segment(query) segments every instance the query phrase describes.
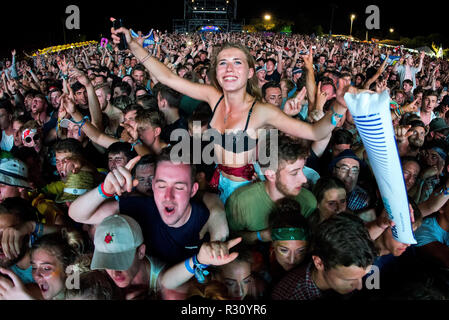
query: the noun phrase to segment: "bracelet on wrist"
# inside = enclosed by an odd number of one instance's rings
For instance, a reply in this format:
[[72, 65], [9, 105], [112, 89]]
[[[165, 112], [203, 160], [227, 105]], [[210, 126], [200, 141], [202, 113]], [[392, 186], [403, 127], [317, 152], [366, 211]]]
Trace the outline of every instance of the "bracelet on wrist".
[[257, 231], [257, 237], [259, 241], [263, 241], [261, 237], [260, 231]]
[[97, 189], [99, 193], [103, 198], [108, 199], [114, 197], [114, 195], [112, 194], [106, 193], [104, 190], [104, 182], [100, 184]]
[[337, 120], [334, 118], [336, 117], [340, 119], [343, 117], [343, 114], [338, 114], [340, 113], [335, 112], [333, 106], [331, 106], [332, 115], [331, 117], [331, 121], [332, 125], [336, 126], [337, 124]]
[[200, 264], [197, 259], [197, 255], [194, 255], [192, 259], [195, 268], [194, 272], [195, 276], [199, 283], [204, 283], [205, 281], [205, 276], [206, 276], [210, 273], [206, 270], [205, 269], [210, 265]]
[[142, 140], [138, 139], [133, 143], [131, 145], [131, 151], [133, 151], [135, 146], [143, 143], [140, 141]]
[[196, 274], [195, 273], [194, 269], [190, 266], [190, 262], [191, 258], [189, 258], [185, 260], [185, 266], [188, 272], [192, 274]]
[[142, 64], [148, 60], [151, 56], [151, 53], [148, 53], [143, 59], [139, 59], [140, 63]]

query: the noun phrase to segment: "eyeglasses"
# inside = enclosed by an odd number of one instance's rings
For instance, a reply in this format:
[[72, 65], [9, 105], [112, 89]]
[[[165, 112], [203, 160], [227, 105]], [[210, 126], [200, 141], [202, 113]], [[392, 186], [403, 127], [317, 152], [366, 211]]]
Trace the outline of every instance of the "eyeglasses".
[[360, 170], [358, 167], [351, 167], [351, 168], [345, 165], [343, 165], [339, 167], [335, 167], [343, 174], [348, 174], [348, 171], [350, 175], [354, 175], [354, 176], [359, 174]]
[[35, 142], [40, 140], [40, 135], [34, 135], [32, 138], [28, 136], [28, 137], [25, 138], [25, 142], [27, 143], [31, 143], [34, 139]]

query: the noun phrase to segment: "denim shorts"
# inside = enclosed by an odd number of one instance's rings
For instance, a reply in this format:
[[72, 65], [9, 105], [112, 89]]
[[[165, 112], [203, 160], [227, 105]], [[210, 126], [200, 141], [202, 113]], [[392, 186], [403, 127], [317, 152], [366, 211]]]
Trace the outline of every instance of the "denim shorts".
[[[230, 180], [230, 179], [223, 176], [221, 172], [220, 173], [219, 184], [218, 188], [220, 196], [221, 201], [225, 204], [228, 197], [238, 188], [248, 184], [252, 182], [250, 181], [236, 181]], [[265, 177], [262, 173], [262, 172], [258, 163], [254, 163], [254, 169], [258, 176], [261, 181], [265, 181]]]

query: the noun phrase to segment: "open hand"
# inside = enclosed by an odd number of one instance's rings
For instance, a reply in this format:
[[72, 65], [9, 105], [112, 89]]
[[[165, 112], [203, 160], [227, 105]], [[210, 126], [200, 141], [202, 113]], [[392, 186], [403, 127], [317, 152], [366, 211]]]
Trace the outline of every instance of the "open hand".
[[229, 255], [229, 250], [236, 245], [241, 242], [242, 238], [240, 237], [224, 242], [215, 241], [207, 243], [203, 243], [197, 256], [198, 262], [202, 264], [213, 265], [218, 266], [226, 264], [231, 262], [238, 257], [238, 252], [234, 252]]

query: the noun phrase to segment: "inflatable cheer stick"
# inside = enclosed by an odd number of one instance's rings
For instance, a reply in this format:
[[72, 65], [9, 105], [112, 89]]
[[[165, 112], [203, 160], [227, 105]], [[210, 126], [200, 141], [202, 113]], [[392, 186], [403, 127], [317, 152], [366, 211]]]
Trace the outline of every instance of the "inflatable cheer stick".
[[344, 99], [353, 118], [356, 126], [365, 148], [381, 194], [384, 205], [390, 219], [394, 221], [395, 225], [392, 229], [393, 238], [402, 243], [413, 244], [417, 243], [413, 235], [406, 189], [401, 166], [393, 128], [389, 105], [390, 99], [388, 91], [384, 91], [380, 94], [365, 92], [357, 94], [346, 93]]

